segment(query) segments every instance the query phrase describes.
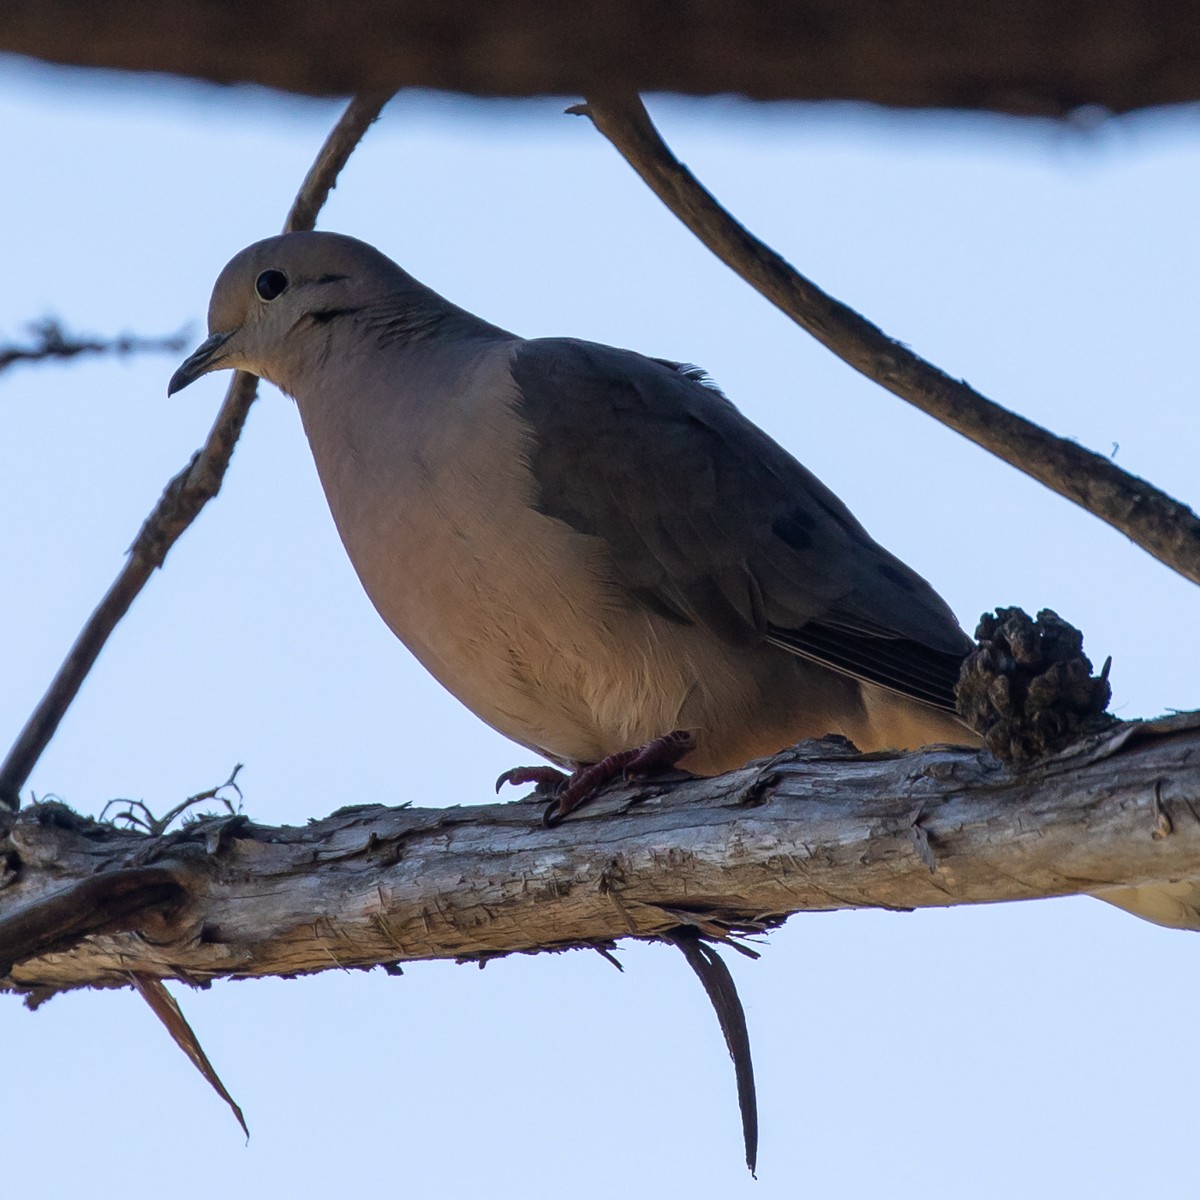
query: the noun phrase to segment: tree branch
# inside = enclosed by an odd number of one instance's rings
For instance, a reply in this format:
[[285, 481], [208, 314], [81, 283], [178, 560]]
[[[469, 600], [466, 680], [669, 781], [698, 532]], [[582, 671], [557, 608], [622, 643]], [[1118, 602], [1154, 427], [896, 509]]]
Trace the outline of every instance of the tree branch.
[[[1200, 878], [1200, 712], [1124, 725], [1020, 773], [977, 751], [938, 746], [910, 755], [857, 755], [837, 738], [811, 743], [721, 777], [611, 789], [557, 828], [540, 826], [541, 800], [445, 809], [350, 807], [303, 827], [263, 828], [239, 816], [204, 819], [159, 837], [99, 824], [42, 803], [8, 818], [0, 849], [0, 961], [12, 964], [0, 987], [39, 999], [60, 989], [127, 985], [130, 973], [193, 982], [392, 964], [415, 959], [470, 958], [611, 943], [623, 937], [664, 938], [683, 925], [715, 938], [764, 930], [801, 911], [865, 907], [897, 909], [1035, 898]], [[137, 921], [114, 930], [79, 929], [68, 950], [60, 908], [70, 889], [90, 881], [91, 922], [104, 918], [106, 884], [149, 869], [167, 874], [179, 892], [149, 900]]]
[[71, 335], [55, 318], [46, 318], [28, 325], [35, 340], [32, 345], [22, 346], [16, 345], [0, 346], [0, 373], [16, 364], [52, 360], [68, 360], [82, 355], [113, 354], [122, 357], [139, 353], [179, 353], [186, 348], [187, 338], [184, 332], [166, 336], [150, 338], [127, 334], [108, 339]]
[[[237, 371], [205, 444], [169, 483], [135, 539], [125, 565], [84, 626], [41, 701], [30, 716], [0, 769], [0, 807], [18, 808], [20, 792], [110, 635], [177, 540], [219, 490], [256, 392], [257, 378]], [[284, 232], [310, 228], [351, 154], [390, 96], [374, 94], [354, 98], [325, 142], [302, 185], [285, 224]]]
[[1067, 5], [1028, 0], [759, 0], [751, 5], [682, 0], [666, 5], [634, 0], [609, 0], [604, 4], [535, 0], [341, 0], [263, 0], [234, 8], [207, 0], [90, 0], [13, 0], [0, 7], [0, 49], [61, 63], [173, 74], [227, 83], [241, 81], [310, 94], [345, 94], [370, 88], [431, 87], [483, 95], [577, 94], [611, 89], [745, 95], [760, 99], [843, 99], [894, 105], [1065, 115], [1084, 104], [1115, 111], [1200, 100], [1200, 29], [1191, 0], [1079, 0]]
[[1056, 435], [993, 402], [963, 382], [950, 377], [812, 283], [733, 218], [674, 155], [661, 138], [640, 100], [634, 96], [620, 99], [594, 98], [567, 111], [587, 116], [677, 218], [685, 224], [710, 251], [830, 351], [870, 379], [1127, 535], [1148, 553], [1193, 582], [1200, 583], [1200, 520], [1190, 508], [1096, 453]]

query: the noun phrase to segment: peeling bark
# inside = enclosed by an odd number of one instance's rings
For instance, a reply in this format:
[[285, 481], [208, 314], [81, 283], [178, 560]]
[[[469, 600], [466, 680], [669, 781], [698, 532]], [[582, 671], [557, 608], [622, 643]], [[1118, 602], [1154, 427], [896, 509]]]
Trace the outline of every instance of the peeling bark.
[[[1200, 878], [1200, 713], [1120, 727], [1019, 773], [978, 751], [936, 746], [914, 754], [858, 755], [837, 739], [810, 743], [721, 777], [615, 788], [553, 830], [538, 823], [544, 800], [434, 809], [356, 805], [302, 827], [261, 827], [240, 816], [202, 819], [159, 837], [99, 824], [52, 804], [35, 805], [6, 820], [0, 846], [0, 987], [39, 998], [63, 989], [127, 984], [131, 973], [193, 982], [382, 965], [427, 958], [471, 958], [663, 936], [685, 924], [715, 938], [769, 928], [795, 912], [863, 907], [899, 909], [1034, 898]], [[139, 912], [129, 912], [133, 884], [152, 885]], [[74, 899], [87, 910], [74, 927], [62, 917]]]

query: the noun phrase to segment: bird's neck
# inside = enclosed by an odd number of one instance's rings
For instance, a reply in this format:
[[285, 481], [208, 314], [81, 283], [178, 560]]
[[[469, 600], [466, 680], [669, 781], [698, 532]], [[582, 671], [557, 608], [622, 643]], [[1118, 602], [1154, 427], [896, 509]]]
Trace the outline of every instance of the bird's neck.
[[448, 428], [469, 428], [480, 420], [508, 384], [509, 347], [517, 340], [480, 321], [454, 337], [425, 325], [426, 334], [405, 339], [388, 334], [378, 343], [365, 340], [362, 325], [343, 342], [338, 332], [332, 335], [337, 340], [313, 353], [305, 367], [287, 379], [275, 381], [295, 398], [327, 491], [340, 489], [337, 472], [355, 473], [381, 462], [398, 471], [402, 463], [420, 462], [427, 456], [429, 444], [442, 438]]
[[512, 334], [479, 318], [425, 288], [420, 294], [393, 298], [365, 305], [356, 313], [359, 335], [377, 351], [384, 351], [390, 347], [442, 342], [449, 343], [484, 342], [513, 339]]

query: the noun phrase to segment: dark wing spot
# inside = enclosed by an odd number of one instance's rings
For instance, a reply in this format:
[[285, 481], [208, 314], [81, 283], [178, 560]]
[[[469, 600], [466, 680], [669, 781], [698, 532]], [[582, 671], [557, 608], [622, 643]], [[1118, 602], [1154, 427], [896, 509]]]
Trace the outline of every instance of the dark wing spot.
[[802, 508], [797, 508], [775, 520], [772, 524], [772, 532], [796, 551], [803, 552], [811, 547], [814, 540], [812, 532], [816, 524], [816, 519], [813, 514]]

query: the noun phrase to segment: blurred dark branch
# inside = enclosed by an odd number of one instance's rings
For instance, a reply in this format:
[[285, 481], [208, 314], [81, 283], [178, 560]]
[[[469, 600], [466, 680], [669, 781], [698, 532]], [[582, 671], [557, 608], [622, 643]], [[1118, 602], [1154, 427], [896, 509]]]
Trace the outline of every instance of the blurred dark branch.
[[999, 405], [927, 362], [843, 303], [824, 292], [732, 217], [666, 146], [638, 97], [594, 98], [567, 111], [586, 115], [668, 207], [715, 255], [823, 345], [861, 373], [1125, 534], [1154, 557], [1195, 583], [1200, 583], [1200, 520], [1193, 511], [1149, 483], [1120, 469], [1109, 459], [1054, 434]]
[[573, 95], [622, 89], [707, 95], [738, 94], [760, 99], [864, 101], [891, 106], [969, 109], [1067, 116], [1085, 105], [1115, 112], [1200, 100], [1200, 27], [1193, 0], [1075, 0], [1066, 5], [1027, 0], [757, 0], [753, 3], [676, 0], [672, 3], [517, 0], [369, 0], [258, 0], [252, 4], [216, 4], [209, 0], [17, 0], [0, 6], [0, 50], [80, 66], [165, 73], [220, 82], [252, 82], [301, 94], [344, 95], [372, 89], [435, 88], [481, 95]]
[[83, 355], [98, 355], [109, 354], [121, 357], [145, 353], [180, 353], [187, 347], [189, 335], [187, 329], [171, 335], [152, 337], [124, 334], [108, 339], [101, 339], [69, 334], [55, 318], [46, 318], [28, 325], [34, 342], [27, 346], [11, 345], [0, 346], [0, 373], [18, 363], [71, 359]]
[[[126, 564], [81, 631], [47, 691], [31, 715], [0, 769], [0, 806], [19, 807], [19, 793], [109, 637], [172, 546], [220, 488], [256, 391], [256, 377], [235, 371], [223, 405], [205, 443], [184, 468], [169, 481], [158, 504], [145, 521], [132, 546]], [[387, 101], [387, 94], [355, 97], [335, 126], [305, 179], [285, 225], [285, 231], [311, 228], [342, 168]]]

